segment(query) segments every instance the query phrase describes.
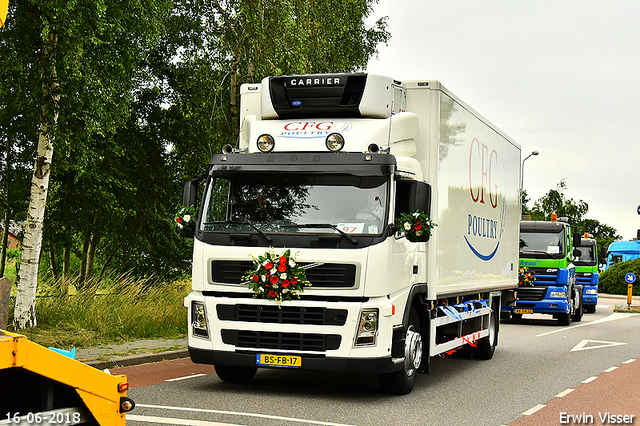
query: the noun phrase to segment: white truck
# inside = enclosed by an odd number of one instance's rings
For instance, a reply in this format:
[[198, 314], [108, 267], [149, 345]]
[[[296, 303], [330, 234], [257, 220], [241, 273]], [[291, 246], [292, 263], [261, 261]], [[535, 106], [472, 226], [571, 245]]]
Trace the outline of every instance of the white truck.
[[[212, 157], [206, 172], [184, 185], [183, 204], [195, 207], [198, 189], [205, 188], [193, 229], [185, 233], [194, 237], [192, 291], [184, 300], [189, 312], [189, 353], [195, 363], [213, 364], [219, 377], [226, 382], [251, 381], [258, 368], [283, 367], [327, 371], [377, 373], [382, 390], [398, 395], [411, 392], [418, 372], [428, 372], [431, 358], [467, 346], [475, 358], [491, 359], [498, 341], [501, 298], [518, 287], [520, 147], [435, 80], [399, 81], [376, 75], [356, 73], [268, 77], [258, 84], [244, 84], [241, 89], [241, 130], [237, 146], [224, 146], [223, 153]], [[250, 287], [246, 272], [269, 262], [266, 253], [272, 250], [276, 257], [288, 250], [311, 284], [295, 298], [276, 303]], [[411, 242], [396, 220], [401, 214], [427, 213], [435, 224], [430, 237]]]

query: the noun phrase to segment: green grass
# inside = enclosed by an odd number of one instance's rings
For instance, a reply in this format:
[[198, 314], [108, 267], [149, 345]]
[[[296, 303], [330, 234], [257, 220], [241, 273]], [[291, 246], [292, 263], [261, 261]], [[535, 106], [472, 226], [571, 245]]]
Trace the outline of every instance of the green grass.
[[[163, 338], [170, 339], [185, 337], [187, 332], [187, 312], [183, 305], [183, 300], [190, 290], [190, 281], [186, 278], [171, 282], [159, 282], [153, 279], [137, 279], [126, 275], [109, 279], [98, 288], [94, 287], [81, 291], [76, 291], [72, 282], [67, 293], [63, 290], [68, 287], [58, 282], [40, 282], [36, 304], [37, 327], [18, 331], [40, 345], [68, 348], [75, 346], [80, 348], [143, 339]], [[11, 314], [13, 309], [11, 306], [9, 325], [12, 321]]]

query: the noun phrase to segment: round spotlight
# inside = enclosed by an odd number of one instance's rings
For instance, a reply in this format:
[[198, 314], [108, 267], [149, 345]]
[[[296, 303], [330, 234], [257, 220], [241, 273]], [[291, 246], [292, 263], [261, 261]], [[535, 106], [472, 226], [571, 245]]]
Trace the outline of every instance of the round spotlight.
[[368, 146], [368, 152], [371, 153], [378, 153], [380, 150], [379, 146], [377, 144], [373, 143]]
[[344, 146], [344, 139], [342, 135], [338, 133], [331, 133], [326, 137], [325, 142], [327, 148], [331, 151], [336, 152], [341, 150]]
[[272, 136], [267, 134], [262, 134], [257, 140], [257, 145], [258, 149], [262, 152], [269, 152], [273, 150], [275, 145], [275, 141], [273, 137]]
[[222, 153], [227, 155], [233, 153], [234, 149], [233, 149], [232, 145], [228, 144], [225, 144], [222, 148]]

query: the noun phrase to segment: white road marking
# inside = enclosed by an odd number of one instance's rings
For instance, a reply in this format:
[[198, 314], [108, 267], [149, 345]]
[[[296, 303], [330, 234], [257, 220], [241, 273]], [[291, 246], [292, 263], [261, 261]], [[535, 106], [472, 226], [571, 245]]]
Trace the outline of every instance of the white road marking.
[[619, 367], [612, 367], [603, 371], [606, 373], [611, 372], [617, 369]]
[[604, 318], [595, 321], [587, 322], [576, 325], [555, 330], [549, 332], [536, 335], [536, 337], [540, 337], [564, 331], [570, 329], [602, 323], [621, 319], [626, 318], [630, 318], [634, 316], [640, 315], [640, 314], [630, 313], [619, 313], [615, 312], [610, 315]]
[[[570, 352], [600, 348], [610, 347], [624, 345], [628, 343], [614, 342], [603, 341], [593, 340], [583, 340], [572, 348]], [[598, 345], [586, 346], [591, 343], [595, 343]]]
[[166, 382], [172, 382], [177, 381], [199, 377], [205, 376], [208, 374], [194, 374], [192, 375], [175, 378], [169, 379], [165, 379]]
[[597, 379], [597, 376], [593, 376], [589, 378], [584, 380], [584, 381], [581, 382], [585, 384], [588, 383], [589, 383]]
[[538, 411], [546, 406], [547, 405], [541, 404], [539, 404], [524, 412], [521, 414], [526, 416], [531, 415]]
[[625, 364], [629, 364], [637, 360], [635, 359], [632, 359], [628, 360], [622, 363]]
[[234, 424], [214, 422], [185, 419], [181, 419], [164, 417], [149, 416], [133, 415], [127, 415], [126, 417], [127, 421], [137, 421], [154, 423], [167, 424], [177, 425], [194, 426], [239, 426], [241, 425]]
[[[136, 404], [136, 407], [153, 408], [158, 409], [182, 411], [206, 413], [231, 415], [262, 418], [288, 421], [329, 426], [354, 426], [345, 424], [313, 420], [270, 415], [253, 413], [236, 412], [220, 410], [204, 409], [185, 407], [181, 407], [163, 406], [147, 404]], [[130, 419], [130, 416], [126, 417]]]
[[574, 391], [574, 389], [566, 389], [566, 390], [556, 395], [556, 397], [563, 397]]

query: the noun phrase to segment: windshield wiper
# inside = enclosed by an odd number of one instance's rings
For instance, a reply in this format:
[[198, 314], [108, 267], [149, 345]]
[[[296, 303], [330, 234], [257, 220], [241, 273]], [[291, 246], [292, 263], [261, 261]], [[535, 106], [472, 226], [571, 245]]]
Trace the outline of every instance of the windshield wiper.
[[321, 223], [317, 224], [301, 224], [295, 225], [295, 226], [303, 228], [330, 228], [336, 231], [343, 236], [350, 240], [353, 244], [357, 244], [357, 239], [356, 239], [347, 233], [343, 231], [336, 226], [328, 223], [324, 224]]
[[240, 224], [247, 225], [251, 227], [258, 233], [266, 239], [269, 243], [273, 242], [272, 238], [269, 236], [255, 225], [253, 223], [246, 221], [237, 221], [233, 220], [231, 221], [227, 221], [227, 223], [236, 224]]

